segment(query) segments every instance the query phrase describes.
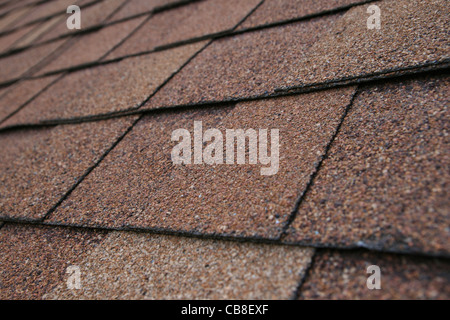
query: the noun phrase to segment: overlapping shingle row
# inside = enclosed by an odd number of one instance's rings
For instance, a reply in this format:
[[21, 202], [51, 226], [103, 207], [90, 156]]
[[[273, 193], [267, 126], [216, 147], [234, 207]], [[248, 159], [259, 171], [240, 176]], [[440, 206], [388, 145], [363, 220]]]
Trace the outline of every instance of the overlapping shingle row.
[[[1, 44], [0, 99], [0, 218], [7, 223], [1, 227], [0, 298], [376, 298], [448, 298], [450, 239], [448, 189], [450, 161], [448, 131], [448, 6], [445, 1], [322, 1], [260, 0], [234, 1], [86, 1], [86, 31], [70, 33], [65, 28], [65, 18], [44, 8], [66, 5], [58, 0], [39, 3], [23, 1], [23, 6], [0, 5]], [[198, 121], [206, 129], [279, 129], [280, 157], [276, 174], [261, 176], [262, 164], [175, 165], [171, 159], [173, 130], [182, 128], [192, 132]], [[384, 289], [376, 292], [366, 289], [367, 265], [381, 265]], [[83, 287], [80, 291], [67, 290], [65, 269], [75, 264], [83, 273]], [[373, 2], [382, 9], [382, 30], [367, 30], [367, 6]]]

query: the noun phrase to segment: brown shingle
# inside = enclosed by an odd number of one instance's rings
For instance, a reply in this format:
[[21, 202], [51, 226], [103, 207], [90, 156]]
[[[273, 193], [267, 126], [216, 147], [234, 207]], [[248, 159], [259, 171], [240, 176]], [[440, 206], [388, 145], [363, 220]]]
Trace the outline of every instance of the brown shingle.
[[5, 91], [0, 94], [0, 123], [8, 116], [22, 106], [28, 101], [36, 95], [55, 80], [58, 76], [51, 76], [49, 77], [41, 78], [30, 80], [25, 80], [18, 83], [11, 87], [6, 88]]
[[13, 55], [7, 56], [0, 59], [1, 68], [0, 71], [0, 82], [5, 82], [13, 80], [18, 78], [23, 75], [28, 73], [32, 67], [34, 67], [39, 63], [43, 61], [63, 44], [66, 40], [60, 40], [48, 44], [32, 48]]
[[340, 20], [333, 26], [328, 35], [320, 40], [311, 48], [308, 59], [299, 64], [298, 72], [302, 75], [298, 79], [301, 85], [314, 82], [328, 81], [333, 79], [365, 75], [400, 68], [405, 68], [448, 59], [450, 46], [448, 35], [448, 16], [450, 12], [450, 8], [445, 1], [439, 0], [424, 1], [418, 0], [386, 0], [377, 3], [381, 11], [381, 30], [368, 30], [367, 25], [367, 20], [370, 15], [366, 12], [369, 5], [358, 6], [352, 9]]
[[57, 0], [53, 1], [45, 2], [35, 6], [25, 8], [27, 9], [26, 14], [17, 19], [4, 30], [14, 29], [32, 23], [45, 19], [52, 16], [52, 17], [59, 14], [63, 17], [66, 17], [66, 10], [68, 6], [73, 4], [80, 5], [80, 3], [93, 2], [90, 0]]
[[366, 87], [357, 98], [330, 150], [329, 156], [324, 162], [315, 182], [303, 202], [292, 226], [287, 241], [314, 244], [375, 247], [375, 248], [450, 254], [449, 208], [448, 187], [450, 167], [448, 92], [449, 78], [435, 78]]
[[96, 4], [86, 7], [82, 6], [80, 7], [82, 16], [81, 17], [81, 30], [76, 29], [68, 30], [66, 23], [68, 15], [67, 13], [52, 30], [44, 35], [38, 42], [47, 41], [51, 39], [72, 33], [76, 33], [80, 31], [85, 31], [85, 30], [94, 26], [100, 25], [120, 7], [124, 0], [109, 0], [105, 1], [101, 1]]
[[127, 59], [118, 62], [81, 70], [68, 74], [49, 89], [4, 123], [1, 127], [25, 123], [34, 123], [51, 119], [79, 117], [119, 111], [138, 107], [142, 103], [174, 72], [178, 69], [198, 50], [204, 47], [204, 42], [165, 51]]
[[89, 167], [94, 165], [100, 158], [127, 129], [134, 119], [126, 118], [121, 119], [75, 125], [68, 125], [36, 130], [25, 130], [0, 134], [1, 155], [0, 169], [2, 173], [0, 177], [0, 216], [11, 218], [21, 218], [32, 220], [42, 218], [81, 177]]
[[[161, 229], [207, 234], [272, 238], [278, 237], [284, 224], [289, 217], [298, 197], [303, 191], [314, 169], [333, 133], [353, 92], [353, 88], [254, 102], [242, 103], [233, 108], [228, 107], [163, 114], [144, 118], [81, 184], [74, 192], [50, 217], [49, 221], [67, 224], [121, 227], [125, 225], [142, 228]], [[269, 165], [232, 165], [228, 164], [214, 165], [174, 165], [171, 159], [172, 148], [177, 144], [171, 141], [172, 130], [186, 128], [192, 133], [194, 121], [203, 121], [203, 128], [218, 128], [225, 136], [225, 129], [280, 129], [280, 161], [278, 174], [270, 176], [261, 175], [261, 168]]]
[[304, 58], [308, 48], [320, 38], [320, 34], [330, 29], [338, 18], [333, 16], [305, 22], [240, 35], [216, 41], [202, 52], [188, 65], [167, 85], [159, 91], [146, 107], [150, 108], [162, 106], [194, 103], [262, 95], [272, 93], [275, 89], [289, 84], [287, 79], [291, 74], [295, 74], [295, 69]]
[[29, 32], [33, 29], [33, 25], [28, 27], [22, 28], [14, 32], [1, 36], [0, 37], [0, 53], [2, 53], [8, 51], [12, 46]]
[[68, 290], [64, 281], [54, 290], [43, 297], [46, 299], [286, 299], [290, 298], [310, 261], [313, 250], [293, 247], [228, 242], [128, 233], [113, 232], [80, 264], [82, 278], [82, 290]]
[[64, 69], [91, 62], [95, 62], [105, 55], [110, 50], [125, 38], [137, 27], [143, 22], [145, 18], [141, 17], [121, 23], [106, 27], [97, 32], [79, 36], [75, 39], [75, 43], [71, 47], [36, 74], [40, 75], [58, 70]]
[[179, 0], [128, 0], [126, 4], [116, 13], [108, 21], [115, 21], [128, 18], [137, 15], [145, 13], [150, 13], [156, 8], [172, 4], [178, 2], [182, 2]]
[[138, 31], [122, 45], [111, 53], [107, 58], [114, 58], [151, 50], [158, 46], [222, 31], [233, 28], [242, 19], [258, 4], [260, 0], [250, 0], [246, 1], [234, 0], [207, 0], [194, 3], [157, 14], [144, 24], [142, 28]]
[[310, 0], [265, 0], [263, 4], [237, 29], [244, 29], [278, 22], [303, 17], [309, 15], [321, 13], [321, 12], [338, 8], [344, 7], [349, 5], [364, 2], [361, 0], [328, 0], [324, 1]]
[[56, 17], [42, 22], [38, 24], [34, 24], [26, 27], [20, 28], [19, 31], [26, 30], [30, 30], [27, 34], [14, 44], [13, 48], [15, 49], [29, 46], [35, 43], [37, 39], [41, 38], [42, 36], [52, 31], [48, 30], [54, 30], [55, 26], [61, 21], [66, 19], [61, 19], [61, 17]]
[[400, 0], [379, 2], [382, 14], [382, 30], [369, 30], [366, 23], [369, 16], [366, 12], [368, 5], [355, 7], [343, 16], [339, 15], [329, 16], [276, 28], [272, 28], [219, 40], [205, 50], [152, 99], [148, 107], [184, 104], [246, 97], [274, 93], [276, 88], [300, 87], [339, 79], [376, 73], [387, 69], [404, 68], [435, 61], [442, 61], [449, 58], [449, 44], [447, 30], [449, 7], [445, 1], [436, 1]]
[[104, 239], [105, 233], [74, 230], [50, 227], [24, 226], [7, 224], [0, 229], [0, 264], [1, 268], [0, 277], [0, 299], [41, 299], [42, 295], [54, 288], [63, 281], [66, 268], [77, 263], [81, 259], [81, 255], [95, 248]]
[[[319, 253], [314, 258], [314, 263], [300, 292], [300, 299], [374, 299], [381, 300], [404, 299], [443, 299], [448, 300], [450, 296], [450, 266], [448, 262], [429, 258], [420, 258], [363, 252], [347, 252], [324, 251]], [[367, 280], [374, 272], [367, 273], [367, 268], [372, 265], [380, 266], [381, 280], [381, 290], [368, 290], [367, 285]]]
[[23, 7], [25, 8], [19, 8], [8, 13], [0, 19], [0, 29], [2, 32], [8, 30], [6, 29], [10, 29], [9, 26], [10, 26], [16, 21], [27, 14], [29, 11], [30, 13], [31, 8], [27, 7]]
[[[2, 6], [0, 10], [0, 16], [1, 14], [3, 19], [3, 15], [6, 15], [19, 8], [24, 9], [26, 9], [34, 3], [32, 2], [38, 2], [34, 0], [23, 0], [21, 1], [9, 1], [3, 5]], [[4, 27], [3, 25], [2, 28]]]

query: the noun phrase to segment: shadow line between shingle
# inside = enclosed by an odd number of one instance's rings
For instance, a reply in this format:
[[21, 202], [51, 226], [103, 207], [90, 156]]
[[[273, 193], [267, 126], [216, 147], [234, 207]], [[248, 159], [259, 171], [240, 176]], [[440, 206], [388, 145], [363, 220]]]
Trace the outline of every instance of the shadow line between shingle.
[[[402, 79], [437, 73], [442, 74], [447, 74], [450, 66], [450, 58], [440, 61], [434, 61], [418, 65], [391, 69], [359, 76], [342, 78], [308, 85], [289, 88], [282, 88], [276, 89], [271, 93], [255, 96], [250, 96], [242, 98], [231, 98], [214, 101], [208, 101], [176, 105], [164, 106], [148, 109], [142, 108], [150, 99], [193, 59], [213, 42], [210, 41], [175, 72], [170, 76], [141, 103], [136, 107], [113, 112], [77, 117], [45, 120], [34, 123], [26, 123], [7, 126], [0, 128], [0, 133], [7, 131], [33, 127], [53, 126], [63, 124], [75, 124], [109, 119], [127, 116], [158, 113], [174, 110], [189, 108], [195, 108], [212, 107], [225, 104], [276, 98], [284, 96], [303, 94], [332, 89], [357, 85], [375, 83], [382, 80]], [[5, 118], [0, 124], [6, 120]]]

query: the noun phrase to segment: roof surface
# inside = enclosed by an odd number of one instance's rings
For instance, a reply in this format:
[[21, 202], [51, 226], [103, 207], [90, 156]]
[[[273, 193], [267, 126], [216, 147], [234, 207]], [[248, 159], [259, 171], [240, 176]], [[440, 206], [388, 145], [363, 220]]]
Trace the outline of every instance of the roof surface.
[[[450, 299], [450, 137], [449, 88], [448, 67], [450, 56], [449, 25], [450, 7], [446, 0], [332, 0], [127, 0], [0, 0], [0, 299]], [[207, 162], [188, 164], [173, 163], [174, 134], [179, 128], [190, 132], [195, 152], [210, 149], [213, 141], [194, 133], [200, 122], [203, 134], [213, 129], [225, 139], [215, 146], [214, 157], [229, 153], [227, 130], [256, 130], [259, 158], [252, 162], [251, 136], [242, 147], [244, 163]], [[269, 165], [262, 163], [262, 132], [268, 129], [274, 162], [274, 129], [279, 133], [279, 157], [275, 174], [262, 175]], [[82, 7], [82, 30], [68, 30], [66, 8], [73, 3]], [[381, 267], [381, 290], [367, 289], [368, 266]], [[369, 29], [367, 23], [371, 4], [381, 9], [381, 29]], [[70, 289], [67, 284], [72, 266], [80, 269], [81, 289]]]

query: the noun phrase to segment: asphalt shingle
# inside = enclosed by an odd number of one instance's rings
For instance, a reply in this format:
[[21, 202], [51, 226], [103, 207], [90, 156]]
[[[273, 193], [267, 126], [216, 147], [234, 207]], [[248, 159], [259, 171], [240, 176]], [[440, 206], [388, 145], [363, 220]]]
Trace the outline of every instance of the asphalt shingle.
[[28, 27], [22, 28], [14, 32], [9, 33], [0, 37], [0, 53], [4, 53], [8, 51], [12, 48], [14, 44], [20, 40], [28, 33], [33, 29], [33, 25]]
[[[111, 21], [115, 21], [129, 18], [137, 15], [141, 15], [145, 13], [150, 13], [157, 9], [175, 4], [176, 3], [182, 3], [183, 1], [179, 0], [128, 0], [126, 4], [108, 20]], [[188, 3], [190, 1], [184, 1], [184, 2]]]
[[361, 0], [329, 0], [325, 1], [309, 0], [265, 0], [263, 4], [237, 29], [243, 29], [256, 27], [299, 18], [315, 14], [323, 13], [325, 11], [345, 7], [350, 5], [365, 2]]
[[28, 220], [38, 220], [44, 217], [47, 213], [61, 198], [85, 173], [87, 169], [95, 164], [100, 158], [129, 127], [133, 123], [133, 118], [123, 118], [113, 121], [106, 121], [76, 125], [70, 125], [6, 133], [0, 134], [0, 146], [3, 151], [0, 155], [0, 170], [2, 174], [0, 178], [0, 216], [6, 218], [18, 218]]
[[352, 77], [366, 76], [384, 71], [446, 61], [449, 57], [448, 24], [449, 7], [445, 1], [430, 1], [407, 0], [391, 1], [387, 0], [378, 3], [382, 12], [382, 30], [368, 30], [367, 25], [367, 5], [354, 7], [343, 16], [339, 14], [319, 18], [289, 25], [252, 32], [218, 40], [201, 53], [149, 102], [148, 108], [226, 100], [265, 95], [278, 94], [279, 90], [298, 89], [321, 83], [335, 82]]
[[20, 8], [11, 11], [6, 14], [0, 19], [0, 28], [2, 32], [8, 29], [8, 26], [12, 25], [13, 23], [19, 19], [24, 16], [29, 12], [30, 12], [31, 8], [27, 7], [23, 7], [25, 8]]
[[94, 232], [73, 230], [60, 228], [10, 224], [6, 224], [0, 230], [0, 263], [1, 267], [0, 278], [0, 299], [41, 299], [43, 295], [61, 283], [64, 279], [66, 268], [77, 263], [83, 254], [95, 248], [105, 236], [104, 232]]
[[170, 76], [175, 72], [194, 54], [203, 47], [206, 43], [198, 43], [166, 51], [127, 59], [118, 62], [81, 70], [68, 74], [1, 125], [3, 127], [26, 123], [36, 123], [51, 119], [69, 118], [109, 113], [136, 108], [142, 103]]
[[160, 13], [155, 15], [149, 20], [132, 36], [122, 45], [111, 53], [107, 58], [115, 58], [152, 50], [156, 47], [209, 34], [232, 29], [261, 1], [259, 0], [249, 0], [245, 1], [235, 0], [228, 0], [225, 2], [221, 0], [207, 0], [192, 3], [181, 7]]
[[22, 27], [22, 26], [39, 21], [52, 17], [60, 13], [62, 16], [66, 16], [66, 10], [68, 6], [74, 4], [79, 5], [88, 2], [93, 2], [88, 0], [81, 0], [77, 1], [71, 0], [56, 0], [54, 1], [46, 2], [37, 5], [24, 8], [27, 11], [17, 19], [16, 19], [11, 23], [6, 26], [1, 28], [4, 31], [10, 30]]
[[57, 58], [40, 70], [36, 75], [42, 75], [46, 73], [53, 72], [63, 69], [71, 68], [83, 64], [96, 62], [122, 41], [146, 19], [142, 17], [116, 24], [104, 28], [97, 32], [79, 36], [76, 38], [74, 44]]
[[[1, 299], [449, 299], [450, 203], [448, 195], [450, 166], [448, 92], [449, 85], [450, 43], [448, 35], [450, 10], [447, 0], [243, 0], [0, 0], [0, 291]], [[67, 30], [68, 4], [80, 5], [82, 30]], [[367, 289], [367, 266], [381, 267], [381, 290]], [[68, 267], [81, 271], [81, 289], [68, 289]], [[369, 28], [374, 5], [380, 8], [380, 29]], [[176, 156], [185, 156], [189, 163], [173, 163]], [[241, 136], [237, 147], [233, 133]], [[187, 149], [181, 150], [181, 136]]]
[[[448, 261], [440, 261], [436, 259], [401, 256], [363, 252], [350, 252], [322, 251], [314, 256], [314, 263], [303, 285], [299, 295], [299, 299], [371, 299], [382, 300], [405, 299], [439, 299], [448, 300], [450, 296], [450, 266]], [[367, 273], [367, 268], [373, 265], [380, 267], [381, 290], [369, 290], [367, 286], [367, 280], [374, 272]]]
[[92, 253], [79, 263], [82, 279], [82, 288], [78, 290], [69, 290], [63, 280], [58, 287], [44, 296], [45, 299], [219, 299], [290, 299], [298, 283], [303, 276], [312, 256], [313, 250], [293, 247], [215, 241], [152, 235], [114, 232], [110, 234]]
[[449, 255], [450, 251], [449, 206], [448, 189], [450, 166], [448, 94], [449, 81], [447, 76], [371, 86], [362, 90], [348, 114], [313, 185], [306, 196], [291, 227], [287, 241], [302, 243], [339, 246], [358, 246], [389, 250], [424, 252]]
[[65, 40], [60, 40], [44, 45], [40, 46], [24, 51], [22, 51], [16, 54], [0, 58], [1, 67], [0, 72], [0, 82], [6, 82], [14, 80], [26, 75], [31, 75], [31, 68], [38, 68], [39, 63], [43, 63], [47, 58], [65, 43]]
[[0, 93], [0, 123], [14, 112], [15, 112], [27, 102], [35, 96], [37, 95], [54, 81], [58, 76], [50, 76], [48, 77], [41, 78], [30, 80], [24, 80], [18, 83], [13, 86], [5, 88], [5, 90]]
[[[338, 124], [342, 115], [352, 96], [353, 87], [291, 97], [242, 103], [236, 106], [171, 113], [144, 117], [124, 139], [78, 187], [70, 197], [50, 216], [48, 221], [65, 224], [121, 227], [125, 225], [134, 227], [195, 233], [253, 237], [277, 238], [295, 205], [296, 200], [305, 188], [315, 167]], [[171, 141], [172, 132], [183, 127], [193, 133], [194, 121], [202, 121], [204, 130], [217, 127], [225, 136], [225, 129], [278, 129], [280, 138], [279, 161], [279, 171], [273, 170], [274, 175], [263, 176], [260, 169], [271, 166], [258, 164], [232, 165], [228, 164], [208, 165], [174, 165], [171, 159], [171, 152], [176, 143]]]
[[[37, 42], [42, 42], [51, 40], [59, 37], [86, 31], [88, 29], [93, 27], [100, 26], [119, 9], [124, 2], [124, 0], [107, 0], [105, 1], [101, 1], [95, 4], [86, 7], [80, 6], [82, 16], [81, 21], [81, 30], [73, 29], [69, 30], [67, 27], [66, 22], [68, 15], [63, 15], [62, 17], [51, 31], [42, 36]], [[90, 48], [94, 49], [94, 46]]]

